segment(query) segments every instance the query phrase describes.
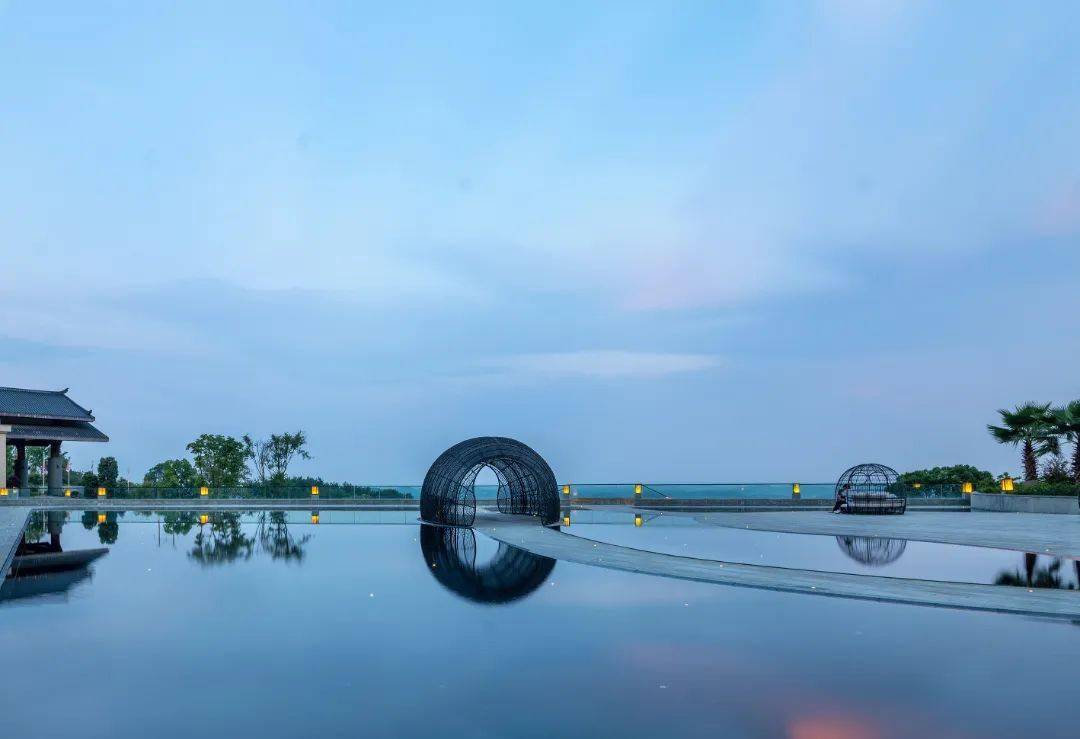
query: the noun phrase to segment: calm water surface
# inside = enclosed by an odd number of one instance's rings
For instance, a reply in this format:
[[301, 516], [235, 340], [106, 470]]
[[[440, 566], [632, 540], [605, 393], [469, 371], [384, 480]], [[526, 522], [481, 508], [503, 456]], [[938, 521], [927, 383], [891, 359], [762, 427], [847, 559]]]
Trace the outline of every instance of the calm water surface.
[[664, 514], [583, 510], [571, 512], [571, 524], [563, 530], [583, 538], [645, 550], [677, 555], [774, 566], [895, 577], [989, 584], [1005, 583], [1071, 589], [1080, 588], [1080, 561], [1007, 550], [872, 537], [803, 535], [721, 527], [699, 523], [692, 516]]
[[[1074, 680], [1080, 660], [1080, 627], [1062, 622], [740, 589], [622, 573], [539, 558], [470, 533], [420, 529], [408, 513], [368, 514], [322, 513], [314, 526], [308, 514], [180, 516], [71, 516], [60, 534], [64, 551], [108, 546], [111, 551], [79, 573], [8, 580], [0, 606], [0, 654], [8, 683], [0, 695], [0, 722], [4, 736], [20, 737], [343, 736], [724, 736], [729, 737], [1076, 736]], [[605, 527], [610, 536], [640, 536], [646, 527]], [[1023, 572], [1023, 554], [1008, 553], [1001, 563]], [[695, 533], [694, 547], [705, 548], [709, 531]], [[39, 521], [40, 537], [49, 541], [49, 525]], [[830, 536], [839, 561], [846, 557]]]

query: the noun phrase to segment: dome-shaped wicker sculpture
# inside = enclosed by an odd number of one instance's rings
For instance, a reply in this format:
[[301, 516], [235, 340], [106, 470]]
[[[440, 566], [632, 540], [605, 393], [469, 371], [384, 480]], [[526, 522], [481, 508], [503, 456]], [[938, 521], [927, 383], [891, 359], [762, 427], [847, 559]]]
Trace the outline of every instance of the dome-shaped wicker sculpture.
[[840, 477], [835, 488], [836, 497], [844, 500], [841, 510], [846, 513], [885, 514], [903, 514], [906, 510], [906, 486], [898, 482], [899, 475], [894, 469], [880, 464], [869, 463], [854, 466], [845, 471]]
[[837, 536], [836, 541], [841, 550], [852, 559], [862, 564], [873, 566], [881, 566], [892, 563], [899, 559], [906, 549], [907, 541], [902, 539], [850, 536]]
[[537, 590], [553, 571], [556, 561], [501, 542], [493, 558], [486, 564], [477, 565], [475, 533], [472, 529], [422, 524], [420, 537], [421, 551], [429, 571], [444, 587], [462, 597], [475, 602], [493, 604], [507, 603], [523, 598]]
[[499, 512], [538, 516], [542, 524], [551, 525], [557, 522], [561, 506], [555, 476], [543, 457], [526, 445], [513, 439], [501, 437], [478, 437], [461, 442], [448, 449], [433, 463], [424, 480], [421, 492], [421, 519], [430, 523], [461, 526], [473, 526], [476, 506], [475, 487], [476, 477], [484, 467], [492, 468], [498, 480], [497, 504]]

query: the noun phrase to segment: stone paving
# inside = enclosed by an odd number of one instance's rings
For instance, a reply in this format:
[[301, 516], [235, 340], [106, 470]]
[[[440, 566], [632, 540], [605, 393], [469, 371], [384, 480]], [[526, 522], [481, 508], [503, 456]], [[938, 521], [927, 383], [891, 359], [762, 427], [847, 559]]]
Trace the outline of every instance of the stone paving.
[[7, 573], [18, 545], [29, 515], [29, 509], [24, 507], [4, 506], [0, 508], [0, 581]]

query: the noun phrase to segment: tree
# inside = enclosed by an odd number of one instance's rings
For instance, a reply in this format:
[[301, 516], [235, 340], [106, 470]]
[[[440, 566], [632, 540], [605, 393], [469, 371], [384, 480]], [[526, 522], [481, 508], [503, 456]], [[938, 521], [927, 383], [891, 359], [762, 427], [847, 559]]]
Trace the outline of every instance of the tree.
[[83, 496], [87, 498], [92, 498], [96, 496], [98, 487], [102, 486], [98, 477], [91, 469], [81, 475], [81, 484], [84, 489]]
[[295, 458], [310, 459], [310, 455], [306, 450], [306, 436], [302, 430], [292, 434], [287, 433], [271, 435], [270, 439], [254, 440], [246, 434], [243, 438], [247, 458], [251, 460], [258, 478], [260, 482], [284, 483], [287, 478], [288, 467]]
[[192, 488], [198, 486], [198, 472], [188, 459], [173, 459], [164, 461], [153, 466], [144, 476], [143, 485], [166, 488]]
[[38, 446], [32, 447], [28, 446], [26, 452], [29, 475], [28, 476], [28, 481], [30, 485], [45, 485], [47, 472], [48, 448]]
[[255, 470], [255, 475], [260, 483], [265, 484], [270, 474], [271, 460], [271, 441], [263, 439], [254, 440], [248, 435], [244, 435], [245, 457], [251, 460]]
[[230, 436], [211, 434], [203, 434], [187, 445], [187, 449], [192, 453], [195, 467], [202, 483], [214, 487], [231, 487], [241, 484], [247, 476], [245, 445], [240, 441]]
[[1033, 481], [1038, 479], [1038, 458], [1049, 453], [1058, 454], [1059, 446], [1057, 434], [1051, 419], [1050, 404], [1026, 403], [1011, 411], [1004, 409], [998, 411], [1002, 420], [1002, 426], [987, 425], [988, 431], [1001, 443], [1021, 447], [1021, 454], [1025, 477], [1025, 481]]
[[310, 456], [306, 450], [306, 438], [302, 430], [292, 434], [286, 433], [278, 435], [271, 435], [270, 442], [270, 466], [274, 480], [283, 482], [286, 478], [289, 465], [295, 458], [310, 459]]
[[994, 475], [990, 472], [979, 469], [971, 465], [954, 465], [945, 467], [935, 467], [931, 469], [917, 470], [904, 473], [899, 476], [899, 482], [908, 484], [919, 483], [929, 486], [946, 484], [957, 485], [968, 482], [972, 483], [976, 490], [992, 491], [997, 487]]
[[112, 490], [116, 487], [119, 479], [118, 464], [117, 460], [112, 456], [100, 458], [97, 467], [97, 475], [100, 481], [100, 485]]
[[1052, 414], [1052, 421], [1055, 432], [1073, 444], [1072, 468], [1071, 472], [1074, 480], [1080, 483], [1080, 400], [1075, 400], [1062, 407], [1053, 409]]

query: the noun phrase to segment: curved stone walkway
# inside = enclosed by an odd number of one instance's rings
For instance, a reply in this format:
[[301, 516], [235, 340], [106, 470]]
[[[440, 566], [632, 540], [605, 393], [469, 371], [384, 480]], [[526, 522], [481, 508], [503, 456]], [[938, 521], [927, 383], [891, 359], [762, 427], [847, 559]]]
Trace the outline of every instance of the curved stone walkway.
[[657, 553], [593, 541], [537, 525], [536, 520], [524, 521], [508, 517], [498, 518], [478, 515], [476, 529], [496, 540], [525, 549], [535, 554], [586, 565], [679, 579], [789, 592], [905, 604], [1008, 613], [1057, 618], [1080, 619], [1080, 592], [946, 582], [828, 572], [743, 564]]

